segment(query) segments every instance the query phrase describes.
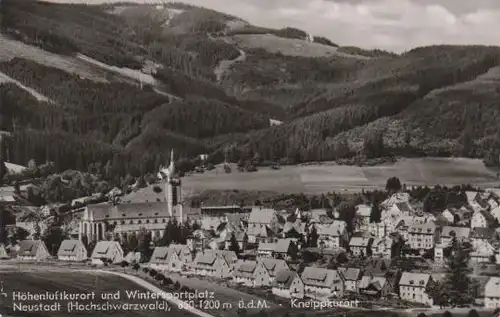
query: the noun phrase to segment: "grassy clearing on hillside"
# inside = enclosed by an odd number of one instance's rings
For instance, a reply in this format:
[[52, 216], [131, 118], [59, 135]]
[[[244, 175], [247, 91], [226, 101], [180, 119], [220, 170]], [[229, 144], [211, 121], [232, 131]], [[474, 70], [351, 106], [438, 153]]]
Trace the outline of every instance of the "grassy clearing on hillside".
[[82, 78], [86, 78], [98, 82], [107, 82], [106, 75], [106, 71], [89, 65], [83, 61], [77, 59], [73, 57], [60, 55], [46, 51], [35, 46], [25, 44], [19, 41], [10, 39], [0, 34], [0, 61], [7, 61], [13, 58], [23, 58], [31, 60], [43, 65], [60, 69], [70, 73], [76, 74]]
[[247, 35], [234, 35], [231, 39], [241, 46], [243, 49], [248, 48], [262, 48], [272, 53], [280, 52], [285, 55], [295, 56], [310, 57], [340, 56], [364, 59], [368, 59], [368, 57], [360, 56], [344, 53], [337, 52], [337, 48], [330, 46], [317, 43], [312, 43], [299, 39], [294, 39], [284, 38], [269, 34], [249, 34]]
[[[0, 310], [2, 313], [13, 314], [13, 303], [11, 294], [15, 291], [24, 292], [29, 292], [32, 294], [41, 294], [46, 292], [55, 293], [55, 291], [79, 294], [95, 291], [96, 297], [92, 302], [96, 304], [103, 304], [106, 300], [111, 304], [118, 304], [155, 303], [156, 300], [135, 300], [127, 298], [125, 291], [144, 290], [128, 280], [115, 276], [87, 274], [78, 272], [1, 272], [0, 277], [3, 282], [4, 290], [10, 295], [0, 303]], [[167, 312], [163, 311], [156, 311], [148, 309], [143, 310], [129, 311], [121, 309], [106, 311], [91, 311], [71, 312], [72, 316], [160, 316], [188, 317], [193, 315], [185, 311], [181, 311], [171, 306], [171, 310]], [[51, 317], [68, 316], [67, 301], [60, 301], [61, 305], [61, 311], [45, 311], [27, 314], [23, 316]], [[102, 300], [100, 297], [104, 293], [115, 293], [120, 291], [121, 299]], [[41, 303], [50, 305], [54, 303], [54, 300], [50, 301], [16, 301], [25, 304], [36, 304]], [[92, 300], [78, 300], [79, 304], [89, 304]], [[15, 314], [19, 314], [18, 310]]]
[[183, 180], [184, 191], [193, 193], [211, 189], [226, 190], [230, 189], [272, 191], [283, 193], [300, 192], [311, 194], [326, 192], [347, 190], [354, 191], [384, 187], [387, 179], [393, 176], [399, 177], [402, 183], [409, 185], [434, 185], [438, 184], [455, 185], [469, 183], [480, 186], [497, 186], [496, 174], [486, 169], [480, 160], [466, 159], [428, 158], [420, 159], [403, 159], [392, 165], [375, 166], [371, 167], [343, 166], [331, 164], [317, 165], [283, 166], [281, 170], [275, 170], [265, 167], [254, 173], [243, 173], [234, 168], [232, 174], [225, 174], [221, 165], [214, 171], [186, 176]]

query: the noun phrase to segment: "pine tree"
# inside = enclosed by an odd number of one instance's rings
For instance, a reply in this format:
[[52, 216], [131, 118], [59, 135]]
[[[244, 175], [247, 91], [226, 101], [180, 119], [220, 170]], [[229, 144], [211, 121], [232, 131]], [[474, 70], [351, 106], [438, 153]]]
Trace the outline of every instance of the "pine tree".
[[453, 237], [450, 257], [446, 263], [447, 274], [444, 281], [444, 286], [442, 290], [442, 296], [449, 296], [449, 303], [454, 306], [461, 305], [466, 305], [471, 303], [474, 301], [474, 297], [472, 284], [473, 284], [469, 277], [471, 270], [469, 267], [470, 253], [472, 250], [472, 246], [467, 242], [462, 242]]
[[374, 201], [371, 208], [370, 217], [370, 223], [379, 223], [381, 220], [381, 210], [379, 205], [378, 202]]
[[317, 241], [318, 243], [318, 235], [317, 230], [315, 226], [314, 225], [309, 233], [307, 241], [308, 241], [308, 246], [314, 248], [318, 246]]
[[234, 251], [237, 255], [238, 254], [241, 252], [240, 247], [236, 238], [235, 234], [233, 232], [230, 241], [230, 245], [229, 249], [230, 251]]

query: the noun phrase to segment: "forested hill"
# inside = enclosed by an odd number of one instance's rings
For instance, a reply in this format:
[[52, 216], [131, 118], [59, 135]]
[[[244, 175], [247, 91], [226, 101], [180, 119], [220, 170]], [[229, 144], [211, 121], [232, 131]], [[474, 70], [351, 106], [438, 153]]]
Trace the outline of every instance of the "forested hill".
[[25, 165], [30, 158], [39, 162], [54, 161], [58, 170], [73, 168], [84, 170], [92, 163], [110, 166], [118, 172], [135, 174], [153, 171], [167, 159], [170, 148], [176, 148], [183, 158], [209, 152], [214, 162], [257, 157], [267, 160], [282, 159], [293, 162], [336, 160], [360, 163], [369, 158], [397, 155], [451, 155], [485, 157], [493, 164], [497, 161], [500, 142], [500, 48], [479, 46], [437, 46], [417, 48], [400, 55], [384, 51], [345, 47], [329, 39], [308, 34], [292, 26], [279, 30], [263, 28], [229, 15], [179, 3], [156, 5], [119, 4], [95, 6], [44, 3], [31, 0], [2, 0], [0, 47], [0, 88], [1, 130], [13, 132], [11, 161]]

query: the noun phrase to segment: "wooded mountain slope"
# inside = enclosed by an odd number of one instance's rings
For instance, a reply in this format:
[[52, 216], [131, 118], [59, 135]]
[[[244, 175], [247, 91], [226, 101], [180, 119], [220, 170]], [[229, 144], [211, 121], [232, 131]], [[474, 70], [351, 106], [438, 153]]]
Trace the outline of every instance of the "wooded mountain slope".
[[[12, 162], [25, 163], [30, 159], [56, 161], [58, 169], [86, 169], [91, 162], [111, 163], [118, 169], [128, 173], [153, 170], [166, 159], [171, 148], [176, 148], [184, 158], [211, 152], [213, 162], [227, 158], [233, 161], [256, 156], [270, 160], [287, 158], [291, 161], [343, 160], [354, 157], [358, 163], [367, 158], [396, 155], [457, 155], [489, 158], [492, 164], [497, 162], [500, 130], [497, 123], [500, 118], [500, 70], [500, 48], [480, 46], [436, 46], [417, 48], [400, 55], [378, 50], [369, 51], [353, 47], [343, 47], [325, 38], [312, 36], [292, 27], [276, 30], [258, 27], [236, 17], [206, 9], [175, 3], [160, 6], [124, 4], [93, 6], [52, 4], [27, 0], [3, 0], [1, 32], [12, 41], [20, 41], [63, 56], [72, 57], [81, 54], [110, 65], [152, 73], [158, 81], [157, 85], [142, 85], [138, 82], [117, 80], [116, 74], [109, 73], [109, 82], [98, 82], [45, 65], [23, 58], [3, 57], [0, 46], [0, 71], [50, 99], [52, 103], [39, 102], [24, 90], [10, 83], [0, 85], [1, 130], [14, 131]], [[270, 118], [284, 121], [282, 125], [270, 126]], [[292, 51], [295, 46], [304, 50]]]

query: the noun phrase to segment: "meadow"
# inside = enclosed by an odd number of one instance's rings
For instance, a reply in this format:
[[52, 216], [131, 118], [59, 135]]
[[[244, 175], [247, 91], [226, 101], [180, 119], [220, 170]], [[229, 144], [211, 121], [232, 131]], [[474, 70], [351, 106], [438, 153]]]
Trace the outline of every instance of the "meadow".
[[[26, 313], [17, 311], [13, 312], [13, 306], [12, 291], [29, 292], [33, 294], [39, 294], [47, 292], [65, 291], [68, 293], [85, 293], [94, 291], [96, 295], [94, 303], [101, 304], [106, 301], [99, 298], [102, 293], [115, 293], [120, 289], [121, 299], [113, 299], [109, 300], [110, 304], [120, 305], [118, 304], [154, 303], [156, 300], [130, 300], [126, 298], [126, 290], [143, 290], [132, 282], [116, 276], [91, 274], [76, 272], [43, 272], [39, 271], [27, 272], [11, 272], [1, 272], [0, 277], [3, 287], [3, 291], [9, 294], [7, 298], [2, 297], [0, 301], [0, 313], [12, 316], [55, 317], [72, 315], [73, 316], [156, 316], [188, 317], [195, 316], [187, 312], [179, 310], [171, 306], [171, 310], [169, 312], [147, 309], [131, 311], [120, 310], [108, 311], [92, 311], [74, 312], [68, 313], [67, 306], [67, 301], [61, 301], [61, 311], [34, 312]], [[34, 301], [30, 302], [22, 301], [26, 304], [35, 304], [40, 302]], [[42, 304], [51, 304], [55, 301], [47, 301]], [[90, 301], [79, 301], [84, 304], [90, 303]]]
[[416, 159], [402, 159], [393, 164], [363, 167], [353, 166], [343, 166], [332, 163], [300, 165], [296, 166], [284, 166], [279, 170], [274, 170], [268, 167], [260, 167], [258, 171], [253, 173], [239, 172], [234, 165], [230, 174], [225, 173], [222, 166], [203, 174], [192, 174], [183, 178], [183, 187], [184, 193], [194, 193], [206, 190], [248, 190], [273, 191], [281, 193], [300, 193], [315, 194], [334, 191], [359, 191], [385, 187], [387, 179], [394, 176], [399, 178], [405, 185], [450, 185], [471, 184], [482, 187], [492, 187], [498, 184], [496, 173], [486, 168], [481, 160], [456, 158], [418, 158]]

